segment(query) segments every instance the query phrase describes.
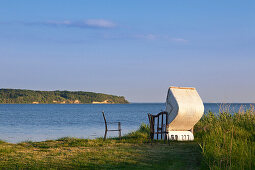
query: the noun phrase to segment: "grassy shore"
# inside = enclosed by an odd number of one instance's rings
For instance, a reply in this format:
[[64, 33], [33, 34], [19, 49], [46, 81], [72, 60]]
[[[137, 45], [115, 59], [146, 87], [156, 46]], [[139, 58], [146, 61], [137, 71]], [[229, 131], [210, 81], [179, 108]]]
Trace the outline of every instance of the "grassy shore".
[[201, 159], [200, 147], [194, 142], [178, 143], [174, 142], [169, 145], [159, 142], [152, 145], [148, 142], [148, 128], [146, 125], [142, 125], [139, 130], [124, 137], [120, 140], [116, 139], [108, 139], [105, 141], [98, 139], [93, 140], [72, 138], [62, 138], [58, 140], [53, 140], [42, 142], [24, 142], [17, 144], [13, 144], [1, 142], [0, 147], [0, 168], [13, 169], [60, 169], [70, 169], [74, 168], [85, 169], [197, 169], [200, 167]]
[[56, 140], [52, 140], [41, 142], [24, 142], [16, 144], [12, 144], [0, 141], [0, 168], [3, 169], [93, 169], [255, 169], [255, 119], [254, 106], [246, 111], [240, 109], [238, 113], [231, 115], [227, 109], [223, 110], [217, 115], [210, 113], [206, 114], [196, 125], [194, 130], [195, 134], [195, 141], [191, 142], [170, 142], [170, 145], [165, 144], [161, 141], [156, 142], [152, 146], [149, 142], [149, 127], [146, 125], [141, 125], [140, 129], [125, 136], [120, 140], [116, 138], [112, 138], [105, 141], [101, 138], [92, 140], [86, 139], [69, 138], [67, 137]]

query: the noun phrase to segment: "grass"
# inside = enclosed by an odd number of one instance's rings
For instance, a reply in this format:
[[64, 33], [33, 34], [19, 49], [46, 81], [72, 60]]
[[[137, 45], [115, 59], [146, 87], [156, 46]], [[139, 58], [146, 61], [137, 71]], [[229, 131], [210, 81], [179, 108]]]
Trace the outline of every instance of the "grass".
[[0, 169], [239, 169], [255, 169], [255, 113], [254, 108], [252, 105], [248, 110], [240, 109], [236, 114], [230, 114], [229, 109], [223, 109], [217, 115], [210, 112], [202, 117], [202, 118], [196, 125], [194, 129], [195, 137], [195, 141], [191, 142], [170, 142], [170, 145], [165, 144], [161, 141], [157, 141], [152, 146], [149, 142], [149, 129], [148, 125], [142, 124], [138, 130], [125, 136], [120, 140], [117, 138], [112, 138], [105, 141], [101, 138], [92, 140], [88, 139], [82, 139], [66, 137], [55, 140], [51, 140], [40, 142], [33, 142], [29, 141], [13, 144], [0, 141]]
[[201, 147], [203, 156], [205, 161], [210, 169], [255, 169], [255, 115], [254, 106], [252, 106], [246, 110], [242, 108], [235, 114], [230, 114], [229, 107], [222, 108], [217, 116], [210, 112], [203, 117], [195, 126], [195, 137]]
[[201, 161], [201, 155], [199, 146], [194, 142], [179, 143], [174, 142], [169, 145], [162, 142], [158, 142], [152, 145], [148, 143], [149, 129], [147, 125], [141, 125], [140, 129], [125, 136], [120, 140], [116, 138], [108, 139], [104, 142], [102, 138], [92, 140], [72, 138], [67, 137], [56, 140], [52, 140], [41, 142], [31, 142], [29, 141], [16, 144], [12, 144], [3, 142], [0, 142], [0, 169], [79, 169], [198, 169]]

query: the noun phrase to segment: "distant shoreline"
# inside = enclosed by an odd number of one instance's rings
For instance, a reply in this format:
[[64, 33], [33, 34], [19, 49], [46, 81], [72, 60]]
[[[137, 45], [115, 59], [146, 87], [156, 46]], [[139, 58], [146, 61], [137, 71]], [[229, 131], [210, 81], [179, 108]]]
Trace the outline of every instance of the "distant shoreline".
[[100, 104], [125, 104], [129, 103], [125, 98], [124, 96], [119, 96], [100, 93], [89, 92], [81, 91], [58, 91], [60, 90], [52, 91], [37, 91], [33, 90], [15, 89], [0, 89], [0, 104], [93, 104], [91, 103]]

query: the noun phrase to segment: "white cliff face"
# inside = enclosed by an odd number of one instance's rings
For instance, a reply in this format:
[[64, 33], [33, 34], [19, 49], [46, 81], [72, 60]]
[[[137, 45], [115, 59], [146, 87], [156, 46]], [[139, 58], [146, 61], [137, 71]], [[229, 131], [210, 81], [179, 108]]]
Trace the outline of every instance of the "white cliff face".
[[202, 116], [204, 112], [204, 106], [202, 101], [200, 97], [195, 88], [175, 87], [170, 87], [168, 91], [166, 103], [166, 110], [168, 113], [168, 131], [187, 131], [193, 128], [195, 124], [199, 121]]

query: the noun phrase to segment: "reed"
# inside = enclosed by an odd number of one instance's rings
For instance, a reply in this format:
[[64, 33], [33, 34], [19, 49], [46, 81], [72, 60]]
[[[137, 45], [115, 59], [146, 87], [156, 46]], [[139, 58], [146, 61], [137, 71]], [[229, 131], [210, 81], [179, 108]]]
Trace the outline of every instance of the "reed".
[[222, 106], [219, 111], [219, 114], [214, 114], [210, 112], [204, 115], [201, 120], [197, 123], [194, 130], [195, 134], [195, 138], [198, 142], [202, 150], [204, 161], [210, 169], [255, 169], [255, 113], [254, 106], [251, 105], [250, 108], [245, 109], [242, 107], [235, 114], [230, 114], [229, 106]]

